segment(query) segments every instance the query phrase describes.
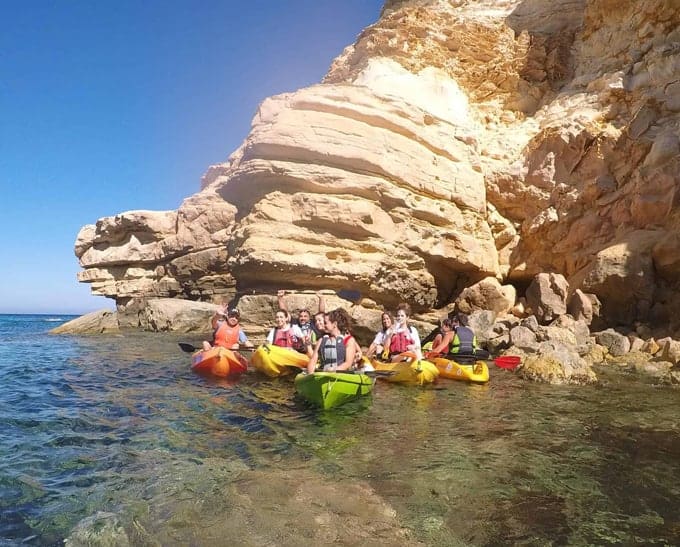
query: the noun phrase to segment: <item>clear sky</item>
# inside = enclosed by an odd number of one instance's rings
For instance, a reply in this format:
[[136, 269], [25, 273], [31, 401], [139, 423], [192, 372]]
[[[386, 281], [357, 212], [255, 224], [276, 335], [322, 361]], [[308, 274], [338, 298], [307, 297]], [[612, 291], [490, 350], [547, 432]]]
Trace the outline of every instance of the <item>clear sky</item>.
[[247, 135], [253, 115], [263, 98], [319, 82], [342, 49], [353, 42], [362, 29], [378, 19], [383, 0], [221, 0], [68, 0], [0, 0], [0, 254], [0, 313], [81, 313], [114, 306], [113, 300], [90, 295], [90, 285], [76, 282], [76, 273], [80, 270], [73, 248], [79, 228], [102, 217], [133, 209], [176, 210], [183, 199], [199, 190], [201, 176], [210, 164], [224, 161]]

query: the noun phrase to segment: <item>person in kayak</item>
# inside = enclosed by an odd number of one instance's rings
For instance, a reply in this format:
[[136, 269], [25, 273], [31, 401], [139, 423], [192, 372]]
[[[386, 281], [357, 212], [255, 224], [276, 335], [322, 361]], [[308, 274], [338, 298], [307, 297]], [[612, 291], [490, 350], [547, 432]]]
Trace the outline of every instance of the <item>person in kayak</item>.
[[203, 348], [206, 352], [214, 346], [224, 347], [228, 349], [239, 349], [240, 346], [253, 347], [240, 325], [240, 314], [239, 310], [235, 308], [231, 309], [225, 304], [217, 309], [211, 319], [211, 323], [213, 330], [213, 342], [203, 341]]
[[438, 331], [429, 345], [424, 345], [422, 350], [427, 350], [427, 354], [433, 354], [446, 353], [448, 345], [452, 337], [452, 335], [447, 339], [448, 341], [444, 343], [443, 342], [448, 333], [453, 331], [453, 320], [446, 318], [441, 321]]
[[432, 352], [434, 354], [440, 353], [452, 355], [473, 355], [482, 359], [489, 358], [489, 353], [479, 347], [475, 333], [468, 325], [468, 316], [462, 313], [458, 313], [452, 317], [446, 327], [443, 326], [447, 320], [442, 321], [442, 327], [444, 336], [437, 346], [433, 345]]
[[340, 371], [349, 370], [354, 366], [355, 360], [357, 343], [351, 334], [342, 334], [350, 332], [350, 316], [343, 308], [338, 308], [325, 315], [325, 329], [326, 333], [316, 344], [307, 368], [308, 373], [316, 372], [317, 366], [324, 371]]
[[[298, 326], [291, 323], [291, 317], [287, 310], [279, 309], [276, 313], [274, 318], [275, 326], [271, 329], [266, 338], [268, 343], [278, 346], [294, 349], [303, 353], [308, 353], [308, 348], [304, 341], [304, 335]], [[311, 350], [309, 353], [311, 355]]]
[[325, 330], [325, 312], [319, 312], [314, 315], [314, 328], [317, 335], [317, 340], [326, 333]]
[[[303, 334], [303, 340], [306, 346], [310, 347], [309, 351], [311, 355], [311, 349], [316, 343], [322, 332], [317, 329], [316, 323], [312, 321], [312, 315], [309, 309], [303, 308], [298, 311], [298, 317], [292, 321], [292, 324], [297, 324]], [[287, 307], [285, 301], [286, 290], [277, 290], [277, 297], [279, 309], [287, 311]], [[317, 315], [325, 313], [325, 297], [319, 292], [317, 292], [318, 304], [319, 311]]]
[[382, 329], [376, 333], [376, 334], [366, 353], [366, 357], [370, 359], [376, 356], [380, 357], [383, 352], [388, 330], [393, 326], [393, 322], [391, 314], [385, 310], [381, 315]]
[[395, 361], [400, 359], [399, 355], [405, 352], [413, 352], [418, 360], [422, 358], [421, 351], [420, 338], [416, 328], [408, 324], [411, 311], [410, 306], [406, 303], [401, 303], [397, 306], [396, 317], [396, 324], [389, 328], [386, 334], [384, 346], [387, 349], [383, 351], [383, 356], [387, 353], [390, 360]]
[[440, 343], [444, 335], [443, 331], [444, 325], [444, 321], [447, 321], [448, 327], [451, 328], [451, 322], [449, 318], [444, 318], [446, 319], [440, 321], [437, 327], [434, 328], [426, 337], [421, 339], [421, 349], [429, 351]]

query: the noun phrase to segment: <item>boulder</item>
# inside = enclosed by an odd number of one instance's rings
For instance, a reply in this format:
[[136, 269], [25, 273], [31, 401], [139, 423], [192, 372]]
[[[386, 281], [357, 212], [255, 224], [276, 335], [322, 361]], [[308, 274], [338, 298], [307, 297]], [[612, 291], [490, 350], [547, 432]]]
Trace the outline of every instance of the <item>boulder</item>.
[[535, 352], [539, 346], [539, 342], [535, 333], [526, 327], [522, 326], [516, 326], [510, 330], [509, 336], [511, 344], [516, 347], [525, 352]]
[[119, 332], [118, 314], [114, 311], [106, 309], [89, 313], [69, 321], [50, 330], [50, 334], [102, 334]]
[[610, 354], [615, 357], [623, 355], [630, 351], [630, 342], [629, 338], [617, 332], [613, 329], [607, 329], [607, 330], [595, 333], [594, 335], [597, 343], [607, 348]]
[[588, 362], [579, 356], [572, 348], [559, 342], [549, 341], [540, 344], [535, 354], [529, 355], [523, 360], [523, 365], [519, 370], [519, 375], [524, 378], [554, 384], [589, 384], [597, 381], [597, 377]]
[[514, 287], [510, 285], [504, 285], [503, 287], [495, 277], [487, 277], [476, 283], [464, 289], [456, 300], [455, 303], [458, 310], [464, 313], [469, 314], [477, 310], [489, 310], [499, 314], [507, 313], [514, 306], [516, 298], [516, 292]]
[[661, 348], [660, 360], [671, 362], [674, 365], [678, 365], [680, 362], [680, 342], [669, 338], [665, 339], [659, 340], [659, 344]]
[[584, 321], [586, 325], [591, 325], [593, 318], [593, 300], [579, 289], [576, 289], [569, 300], [567, 307], [567, 312], [575, 319]]
[[535, 276], [528, 288], [526, 294], [527, 303], [540, 323], [546, 324], [552, 321], [558, 316], [567, 313], [567, 308], [566, 304], [569, 286], [563, 275], [552, 273], [540, 273]]

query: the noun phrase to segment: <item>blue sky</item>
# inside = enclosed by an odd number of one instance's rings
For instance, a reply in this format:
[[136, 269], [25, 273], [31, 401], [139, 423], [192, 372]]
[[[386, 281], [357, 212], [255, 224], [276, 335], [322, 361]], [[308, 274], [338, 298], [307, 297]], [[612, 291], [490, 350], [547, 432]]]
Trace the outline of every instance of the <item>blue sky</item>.
[[91, 296], [88, 284], [77, 283], [76, 274], [80, 269], [73, 248], [79, 228], [100, 218], [133, 209], [175, 210], [184, 198], [198, 191], [202, 174], [210, 164], [224, 161], [247, 135], [254, 112], [263, 98], [319, 82], [333, 59], [367, 26], [377, 20], [383, 0], [268, 0], [230, 1], [138, 0], [64, 1], [49, 0], [1, 1], [2, 17], [0, 24], [0, 203], [0, 313], [81, 313], [115, 306], [110, 299]]

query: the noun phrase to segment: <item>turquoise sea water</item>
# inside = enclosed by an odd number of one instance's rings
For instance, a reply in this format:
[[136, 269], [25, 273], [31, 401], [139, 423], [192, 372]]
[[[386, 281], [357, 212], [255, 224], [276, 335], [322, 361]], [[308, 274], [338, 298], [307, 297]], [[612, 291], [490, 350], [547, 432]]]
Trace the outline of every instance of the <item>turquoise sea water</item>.
[[323, 414], [295, 398], [291, 378], [271, 380], [250, 372], [235, 381], [213, 380], [190, 373], [188, 355], [178, 350], [177, 341], [200, 342], [172, 335], [143, 333], [92, 337], [52, 336], [46, 332], [69, 317], [38, 315], [0, 315], [0, 545], [54, 545], [87, 533], [113, 544], [152, 545], [531, 545], [680, 545], [680, 436], [678, 390], [602, 373], [603, 384], [591, 387], [562, 387], [523, 383], [506, 371], [492, 368], [489, 385], [477, 386], [443, 380], [426, 389], [379, 383], [372, 397]]

